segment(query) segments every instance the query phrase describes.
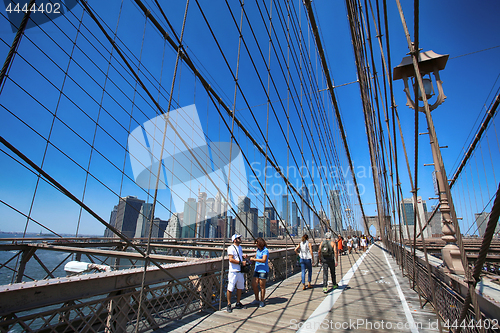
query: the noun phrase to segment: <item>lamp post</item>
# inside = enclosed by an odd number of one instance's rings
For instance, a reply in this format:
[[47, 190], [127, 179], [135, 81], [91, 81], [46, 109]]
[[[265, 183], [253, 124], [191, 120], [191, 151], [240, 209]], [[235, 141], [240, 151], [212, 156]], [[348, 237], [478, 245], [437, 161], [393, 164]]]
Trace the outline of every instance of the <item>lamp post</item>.
[[[461, 259], [460, 250], [456, 244], [455, 229], [451, 209], [451, 194], [434, 126], [430, 112], [443, 103], [446, 97], [443, 92], [442, 83], [439, 75], [439, 71], [445, 68], [449, 55], [439, 55], [432, 51], [428, 51], [418, 53], [418, 66], [415, 62], [415, 58], [411, 56], [405, 57], [399, 65], [394, 68], [393, 80], [403, 79], [405, 88], [404, 89], [407, 99], [407, 105], [414, 110], [418, 104], [412, 99], [408, 82], [408, 78], [415, 78], [415, 85], [420, 82], [417, 99], [424, 101], [424, 107], [418, 107], [418, 111], [425, 113], [428, 126], [429, 136], [433, 158], [439, 199], [443, 225], [442, 230], [443, 234], [442, 238], [446, 243], [442, 250], [442, 257], [447, 269], [452, 272], [463, 274], [464, 270]], [[432, 83], [431, 72], [437, 85], [438, 95], [435, 102], [429, 106], [427, 99], [431, 98], [434, 94]], [[415, 67], [420, 71], [419, 75], [415, 75]]]

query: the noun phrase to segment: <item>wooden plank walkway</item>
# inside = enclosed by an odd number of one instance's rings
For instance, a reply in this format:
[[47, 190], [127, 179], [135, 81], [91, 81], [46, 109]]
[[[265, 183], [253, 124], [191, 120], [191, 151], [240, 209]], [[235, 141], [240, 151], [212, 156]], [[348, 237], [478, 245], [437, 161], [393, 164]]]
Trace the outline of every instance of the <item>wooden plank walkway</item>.
[[224, 310], [213, 313], [201, 312], [171, 323], [155, 332], [257, 332], [347, 332], [429, 332], [438, 331], [436, 317], [431, 307], [421, 309], [418, 295], [410, 287], [407, 278], [403, 278], [400, 270], [395, 261], [376, 243], [363, 255], [354, 253], [342, 256], [336, 271], [337, 281], [339, 288], [324, 295], [322, 289], [322, 272], [319, 267], [313, 267], [313, 289], [302, 290], [300, 272], [267, 288], [266, 306], [262, 308], [250, 304], [254, 299], [253, 292], [244, 294], [241, 302], [248, 308], [240, 310], [234, 309], [232, 313], [228, 313]]

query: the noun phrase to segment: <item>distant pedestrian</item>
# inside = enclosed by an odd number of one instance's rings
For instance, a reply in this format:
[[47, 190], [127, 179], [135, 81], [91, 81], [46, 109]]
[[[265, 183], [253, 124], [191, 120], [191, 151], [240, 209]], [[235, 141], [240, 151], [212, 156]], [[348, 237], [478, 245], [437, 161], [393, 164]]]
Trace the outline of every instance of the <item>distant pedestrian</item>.
[[348, 235], [347, 246], [348, 250], [348, 254], [351, 254], [353, 244], [353, 240], [350, 235], [349, 237]]
[[246, 257], [246, 253], [244, 256], [241, 244], [241, 235], [235, 233], [232, 237], [232, 241], [233, 243], [227, 250], [229, 261], [228, 285], [227, 290], [227, 312], [232, 313], [231, 301], [231, 297], [235, 287], [236, 287], [237, 291], [236, 295], [237, 297], [237, 301], [234, 308], [239, 309], [245, 308], [241, 302], [240, 303], [242, 291], [244, 289], [245, 279], [244, 275], [241, 271], [241, 268], [247, 264], [246, 260], [244, 260]]
[[[260, 308], [265, 306], [265, 301], [266, 282], [268, 277], [269, 271], [269, 267], [268, 260], [269, 252], [265, 241], [262, 237], [258, 237], [255, 242], [257, 246], [256, 256], [249, 259], [255, 262], [255, 266], [252, 284], [255, 296], [254, 304], [258, 304]], [[260, 287], [260, 294], [259, 291], [259, 285]]]
[[319, 260], [322, 264], [323, 272], [323, 292], [327, 294], [328, 288], [328, 270], [330, 270], [333, 287], [334, 290], [338, 287], [336, 281], [335, 267], [338, 265], [338, 253], [337, 242], [333, 241], [331, 233], [325, 233], [325, 240], [321, 243], [319, 253]]
[[[303, 288], [303, 290], [308, 288], [312, 288], [311, 284], [312, 274], [312, 264], [313, 252], [311, 244], [308, 241], [308, 234], [303, 234], [301, 242], [295, 249], [295, 251], [298, 255], [299, 253], [300, 261], [302, 275], [301, 273]], [[305, 281], [306, 269], [308, 273], [308, 286], [306, 287]]]
[[352, 241], [353, 239], [353, 248], [357, 254], [358, 252], [358, 239], [356, 235], [354, 235]]
[[339, 255], [342, 255], [343, 251], [343, 239], [341, 235], [339, 235], [337, 240], [338, 252]]
[[367, 241], [366, 236], [362, 236], [360, 239], [360, 246], [362, 251], [365, 252], [367, 247]]

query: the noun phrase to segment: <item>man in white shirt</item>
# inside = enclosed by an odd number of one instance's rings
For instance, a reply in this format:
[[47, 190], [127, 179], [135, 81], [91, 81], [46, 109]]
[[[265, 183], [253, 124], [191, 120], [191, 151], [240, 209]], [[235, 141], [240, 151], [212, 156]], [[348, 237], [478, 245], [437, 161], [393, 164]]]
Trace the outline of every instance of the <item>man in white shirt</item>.
[[234, 308], [239, 309], [245, 308], [240, 301], [243, 288], [244, 290], [245, 279], [244, 274], [240, 272], [241, 265], [245, 266], [247, 264], [246, 260], [246, 254], [244, 255], [242, 250], [241, 243], [241, 235], [237, 234], [233, 234], [232, 239], [233, 245], [229, 246], [227, 250], [229, 261], [228, 285], [227, 294], [227, 312], [232, 313], [231, 302], [231, 297], [235, 287], [237, 288], [237, 301]]

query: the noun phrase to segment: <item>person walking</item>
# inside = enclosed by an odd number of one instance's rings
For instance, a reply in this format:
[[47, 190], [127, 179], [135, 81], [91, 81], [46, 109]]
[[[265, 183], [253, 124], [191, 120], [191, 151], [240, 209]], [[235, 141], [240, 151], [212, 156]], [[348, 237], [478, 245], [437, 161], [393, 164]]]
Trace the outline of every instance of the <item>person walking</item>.
[[328, 270], [330, 270], [333, 287], [335, 290], [338, 286], [336, 280], [335, 268], [338, 264], [338, 251], [337, 242], [333, 241], [331, 233], [325, 233], [325, 240], [321, 243], [318, 257], [321, 264], [322, 262], [323, 276], [323, 292], [326, 293], [328, 292]]
[[357, 236], [355, 235], [354, 234], [352, 241], [353, 239], [353, 247], [357, 255], [358, 251], [358, 245], [359, 245]]
[[[302, 276], [301, 274], [302, 279], [303, 289], [304, 290], [308, 288], [312, 288], [311, 284], [312, 274], [312, 264], [313, 252], [311, 244], [308, 241], [309, 236], [305, 233], [302, 237], [301, 243], [295, 248], [295, 252], [300, 255], [300, 261]], [[308, 286], [306, 287], [305, 281], [306, 269], [308, 273]]]
[[242, 293], [245, 283], [245, 277], [241, 270], [243, 266], [246, 266], [246, 253], [244, 256], [241, 244], [241, 235], [235, 233], [232, 237], [233, 244], [228, 247], [227, 251], [229, 259], [228, 288], [227, 286], [227, 312], [230, 313], [232, 312], [231, 301], [231, 297], [235, 287], [236, 287], [237, 291], [236, 293], [237, 301], [234, 307], [236, 309], [243, 309], [244, 307], [242, 303], [240, 302]]
[[353, 238], [352, 240], [351, 236], [348, 236], [347, 245], [349, 255], [350, 254], [351, 254], [353, 243]]
[[[265, 302], [266, 282], [268, 277], [269, 271], [269, 267], [268, 260], [269, 252], [265, 241], [262, 237], [258, 237], [255, 242], [257, 246], [256, 256], [249, 259], [255, 263], [255, 265], [252, 283], [253, 290], [255, 295], [255, 299], [253, 304], [258, 304], [260, 308], [265, 306]], [[259, 291], [259, 285], [260, 287], [260, 294]]]
[[367, 241], [366, 236], [362, 236], [360, 240], [360, 245], [362, 253], [363, 252], [365, 252], [367, 247]]
[[338, 248], [338, 254], [341, 255], [343, 254], [343, 239], [341, 235], [339, 235], [337, 240]]

